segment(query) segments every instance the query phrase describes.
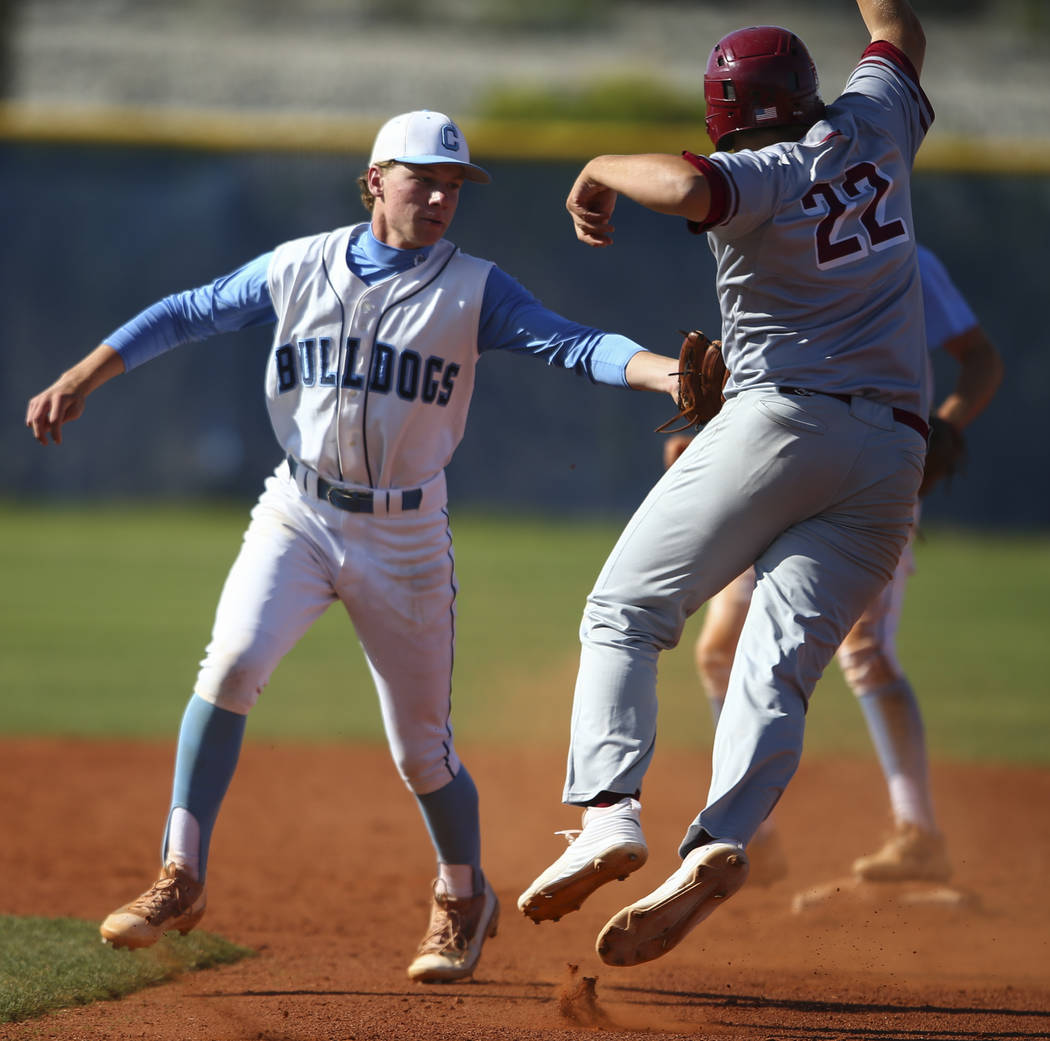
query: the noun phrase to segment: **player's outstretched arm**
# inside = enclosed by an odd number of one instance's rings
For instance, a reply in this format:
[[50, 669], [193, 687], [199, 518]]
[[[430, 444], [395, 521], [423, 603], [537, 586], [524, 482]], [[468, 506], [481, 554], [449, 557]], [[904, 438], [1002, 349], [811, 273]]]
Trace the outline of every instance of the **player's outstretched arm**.
[[644, 350], [637, 352], [628, 360], [624, 374], [629, 388], [641, 390], [648, 390], [667, 393], [677, 402], [678, 386], [677, 371], [679, 360]]
[[873, 42], [884, 40], [894, 45], [908, 57], [917, 73], [921, 73], [925, 51], [926, 39], [921, 23], [907, 0], [857, 0], [858, 7]]
[[49, 437], [57, 444], [61, 444], [63, 423], [79, 418], [83, 412], [87, 396], [104, 383], [125, 371], [124, 361], [114, 348], [103, 343], [61, 376], [50, 386], [32, 398], [27, 407], [26, 424], [40, 443], [46, 445]]
[[679, 156], [660, 154], [598, 156], [587, 163], [577, 178], [566, 202], [578, 238], [590, 246], [605, 246], [611, 244], [614, 230], [611, 220], [618, 196], [623, 195], [653, 211], [701, 222], [707, 217], [710, 206], [710, 192], [707, 180], [696, 168]]

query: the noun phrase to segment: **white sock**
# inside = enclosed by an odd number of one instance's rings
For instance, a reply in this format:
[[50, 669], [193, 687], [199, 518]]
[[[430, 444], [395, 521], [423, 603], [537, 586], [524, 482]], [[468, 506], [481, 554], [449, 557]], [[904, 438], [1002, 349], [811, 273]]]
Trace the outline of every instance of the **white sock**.
[[640, 810], [640, 802], [631, 796], [624, 796], [623, 798], [607, 806], [594, 806], [586, 807], [582, 818], [585, 826], [589, 821], [611, 814], [615, 815], [628, 812], [633, 808]]
[[438, 879], [443, 885], [448, 896], [452, 899], [467, 899], [474, 896], [474, 870], [471, 864], [453, 865], [441, 863], [438, 866]]
[[864, 715], [886, 782], [894, 819], [898, 825], [911, 823], [926, 831], [937, 831], [930, 786], [923, 721], [914, 692], [904, 677], [876, 689], [859, 693], [858, 701]]
[[169, 822], [164, 864], [174, 863], [181, 869], [188, 872], [195, 879], [199, 879], [200, 855], [200, 826], [194, 815], [182, 807], [176, 807], [172, 812]]

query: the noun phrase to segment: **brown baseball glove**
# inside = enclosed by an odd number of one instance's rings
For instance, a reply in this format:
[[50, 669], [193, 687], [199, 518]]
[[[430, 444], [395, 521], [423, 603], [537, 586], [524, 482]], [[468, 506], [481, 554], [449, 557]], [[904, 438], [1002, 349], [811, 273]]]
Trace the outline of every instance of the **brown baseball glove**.
[[934, 415], [931, 421], [931, 428], [923, 476], [918, 495], [923, 498], [941, 479], [949, 482], [954, 475], [962, 469], [965, 458], [965, 440], [960, 430], [953, 424]]
[[723, 389], [729, 375], [721, 353], [721, 341], [711, 341], [699, 330], [681, 331], [684, 337], [679, 353], [678, 384], [678, 414], [657, 428], [657, 432], [675, 433], [692, 428], [697, 428], [711, 420], [719, 411], [724, 402]]

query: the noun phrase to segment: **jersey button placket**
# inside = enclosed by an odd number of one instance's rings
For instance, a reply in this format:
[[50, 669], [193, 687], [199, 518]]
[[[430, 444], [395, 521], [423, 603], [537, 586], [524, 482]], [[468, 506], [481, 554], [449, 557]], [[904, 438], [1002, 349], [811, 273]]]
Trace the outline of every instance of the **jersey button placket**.
[[[365, 476], [370, 480], [371, 470], [367, 456], [367, 446], [364, 434], [364, 426], [368, 396], [368, 389], [376, 336], [375, 322], [378, 311], [377, 305], [366, 297], [358, 302], [351, 321], [350, 335], [358, 339], [361, 349], [353, 375], [360, 377], [360, 387], [348, 389], [347, 396], [349, 400], [357, 400], [359, 393], [364, 399], [356, 410], [356, 425], [345, 439], [345, 446], [354, 450], [353, 455], [361, 454]], [[342, 432], [343, 408], [338, 408], [336, 417], [338, 442], [341, 451], [344, 444]], [[353, 469], [360, 472], [359, 467]]]

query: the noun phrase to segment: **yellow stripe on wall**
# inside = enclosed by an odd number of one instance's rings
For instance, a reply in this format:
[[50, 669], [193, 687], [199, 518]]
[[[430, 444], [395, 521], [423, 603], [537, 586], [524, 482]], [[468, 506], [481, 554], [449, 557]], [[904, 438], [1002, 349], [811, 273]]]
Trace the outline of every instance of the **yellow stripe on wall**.
[[[0, 103], [0, 140], [20, 142], [106, 144], [220, 151], [316, 152], [368, 156], [375, 132], [386, 117], [366, 118], [153, 107], [55, 106]], [[461, 121], [475, 160], [583, 161], [600, 153], [710, 151], [710, 145], [701, 124], [650, 124], [466, 120]], [[1039, 175], [1050, 173], [1050, 141], [970, 138], [941, 135], [935, 130], [920, 152], [916, 164], [919, 169], [946, 172]]]

